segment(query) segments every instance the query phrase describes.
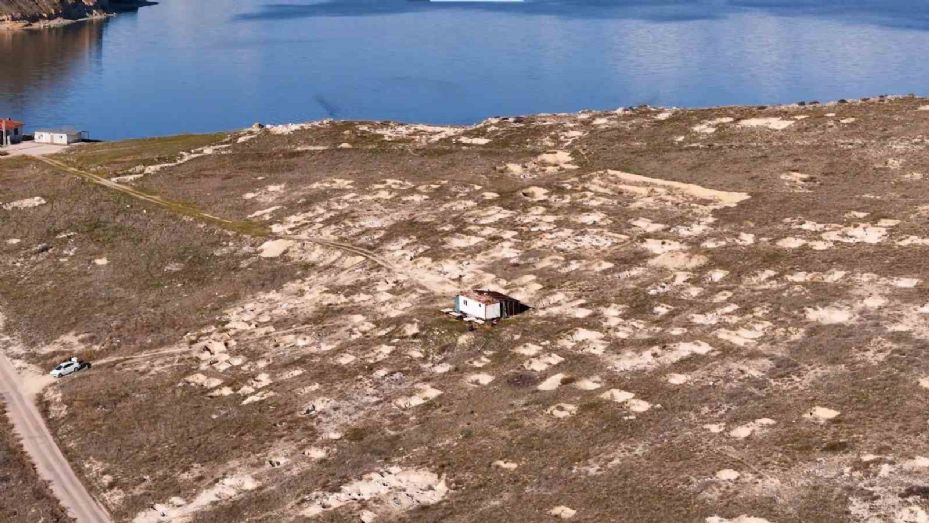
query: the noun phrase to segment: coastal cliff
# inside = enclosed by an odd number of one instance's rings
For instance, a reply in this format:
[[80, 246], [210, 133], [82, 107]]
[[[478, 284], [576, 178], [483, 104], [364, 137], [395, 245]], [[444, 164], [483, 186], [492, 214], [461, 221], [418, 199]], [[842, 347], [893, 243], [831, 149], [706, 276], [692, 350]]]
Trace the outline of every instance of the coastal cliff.
[[103, 16], [113, 13], [122, 9], [135, 8], [150, 2], [131, 0], [0, 0], [0, 27], [5, 26], [21, 27], [36, 24], [45, 24], [70, 21]]

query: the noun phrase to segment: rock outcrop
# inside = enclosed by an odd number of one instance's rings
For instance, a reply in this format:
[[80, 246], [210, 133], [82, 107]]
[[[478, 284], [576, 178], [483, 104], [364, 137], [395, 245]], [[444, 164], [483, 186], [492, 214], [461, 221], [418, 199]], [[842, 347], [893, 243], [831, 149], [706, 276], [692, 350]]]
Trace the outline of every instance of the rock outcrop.
[[76, 20], [107, 15], [121, 9], [132, 8], [148, 4], [148, 2], [133, 0], [0, 0], [0, 23], [28, 25], [28, 24], [49, 22], [59, 20]]

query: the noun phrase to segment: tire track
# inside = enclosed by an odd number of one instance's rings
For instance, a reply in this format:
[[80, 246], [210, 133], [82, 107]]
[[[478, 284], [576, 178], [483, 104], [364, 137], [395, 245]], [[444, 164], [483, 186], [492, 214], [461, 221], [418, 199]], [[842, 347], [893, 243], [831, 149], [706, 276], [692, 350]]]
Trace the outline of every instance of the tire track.
[[76, 176], [84, 180], [142, 201], [157, 205], [171, 212], [200, 220], [220, 227], [226, 230], [254, 237], [281, 239], [297, 242], [307, 242], [358, 255], [406, 279], [434, 295], [444, 296], [456, 288], [450, 283], [438, 282], [439, 277], [425, 279], [420, 275], [412, 274], [371, 251], [357, 246], [338, 241], [291, 235], [278, 235], [271, 232], [268, 228], [254, 222], [230, 220], [204, 212], [188, 204], [172, 201], [111, 180], [106, 178], [68, 165], [60, 161], [47, 157], [35, 156], [31, 158], [47, 164], [57, 169]]

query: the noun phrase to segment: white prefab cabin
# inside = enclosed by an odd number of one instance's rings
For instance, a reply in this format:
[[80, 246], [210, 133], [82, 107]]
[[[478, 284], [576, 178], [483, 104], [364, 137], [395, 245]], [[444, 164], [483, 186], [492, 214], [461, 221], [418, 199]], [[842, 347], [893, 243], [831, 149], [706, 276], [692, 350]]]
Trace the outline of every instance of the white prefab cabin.
[[67, 128], [61, 129], [43, 129], [37, 130], [34, 134], [34, 141], [37, 143], [60, 145], [67, 145], [79, 142], [86, 138], [86, 133], [78, 130]]
[[500, 303], [492, 300], [481, 297], [472, 293], [462, 293], [456, 299], [456, 312], [459, 312], [467, 316], [485, 320], [500, 318]]
[[529, 308], [515, 299], [498, 292], [488, 290], [474, 289], [475, 290], [463, 291], [455, 297], [455, 307], [454, 311], [468, 317], [476, 318], [482, 320], [491, 320], [503, 318], [523, 312]]

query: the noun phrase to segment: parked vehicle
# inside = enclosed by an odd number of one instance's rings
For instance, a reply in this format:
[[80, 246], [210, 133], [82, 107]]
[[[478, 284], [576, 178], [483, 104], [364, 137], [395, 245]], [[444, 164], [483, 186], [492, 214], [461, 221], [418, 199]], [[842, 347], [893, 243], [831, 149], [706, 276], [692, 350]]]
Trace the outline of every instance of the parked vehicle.
[[51, 377], [59, 378], [91, 367], [90, 362], [80, 361], [77, 357], [73, 357], [61, 363], [50, 372]]

